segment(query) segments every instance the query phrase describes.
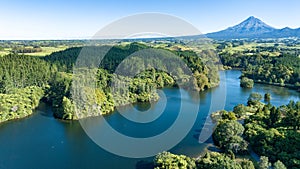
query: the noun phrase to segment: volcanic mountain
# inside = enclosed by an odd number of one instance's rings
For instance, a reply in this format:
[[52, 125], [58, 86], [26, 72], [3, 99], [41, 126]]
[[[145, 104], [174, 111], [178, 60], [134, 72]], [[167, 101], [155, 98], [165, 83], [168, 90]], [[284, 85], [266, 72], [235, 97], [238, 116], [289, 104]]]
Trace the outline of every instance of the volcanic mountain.
[[295, 37], [300, 37], [300, 28], [296, 29], [292, 29], [287, 27], [282, 29], [277, 29], [268, 25], [259, 19], [254, 17], [255, 16], [251, 16], [239, 24], [218, 32], [210, 33], [206, 34], [207, 37], [215, 39], [230, 39], [251, 38], [274, 38]]

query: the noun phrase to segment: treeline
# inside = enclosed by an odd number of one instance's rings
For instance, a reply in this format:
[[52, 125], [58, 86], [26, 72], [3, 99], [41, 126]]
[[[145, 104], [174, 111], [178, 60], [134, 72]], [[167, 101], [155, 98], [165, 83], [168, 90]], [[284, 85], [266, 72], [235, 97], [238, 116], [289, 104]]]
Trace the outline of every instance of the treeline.
[[243, 72], [242, 77], [246, 77], [252, 79], [256, 82], [261, 82], [278, 85], [284, 86], [293, 87], [299, 90], [300, 88], [300, 59], [297, 55], [284, 54], [281, 50], [282, 54], [277, 57], [265, 55], [259, 53], [255, 53], [251, 55], [246, 55], [242, 53], [221, 53], [220, 55], [222, 63], [226, 66], [229, 66], [235, 68], [242, 68]]
[[[41, 47], [50, 47], [67, 46], [76, 46], [81, 45], [81, 46], [86, 44], [90, 42], [87, 40], [0, 40], [0, 46], [4, 48], [18, 49], [25, 48], [29, 48], [36, 47], [34, 48]], [[101, 42], [97, 41], [99, 45], [99, 43]]]
[[48, 63], [41, 59], [36, 57], [27, 56], [14, 54], [10, 54], [0, 58], [0, 93], [7, 93], [10, 89], [19, 88], [23, 88], [28, 86], [32, 86], [45, 87], [51, 79], [51, 75], [55, 72], [55, 69], [52, 69]]
[[258, 82], [266, 82], [272, 84], [272, 83], [282, 85], [292, 85], [296, 87], [298, 89], [300, 89], [300, 58], [295, 56], [285, 55], [283, 56], [277, 57], [272, 60], [269, 62], [262, 63], [254, 66], [249, 65], [243, 72], [242, 76], [250, 78]]
[[[73, 67], [76, 63], [78, 56], [82, 57], [82, 60], [84, 60], [86, 66], [94, 67], [99, 67], [107, 70], [111, 73], [115, 71], [116, 67], [127, 57], [131, 54], [139, 50], [149, 48], [145, 45], [137, 43], [133, 43], [125, 46], [96, 46], [76, 47], [70, 48], [63, 51], [55, 52], [50, 55], [45, 57], [45, 60], [52, 64], [57, 65], [58, 71], [71, 73], [73, 71]], [[101, 65], [95, 65], [99, 63]], [[101, 60], [101, 62], [98, 61]]]
[[38, 46], [33, 46], [35, 47], [15, 47], [10, 51], [13, 53], [31, 53], [42, 52], [42, 48]]
[[[75, 65], [79, 54], [82, 59], [84, 63], [79, 63], [91, 67], [98, 67], [102, 68], [106, 70], [110, 73], [114, 73], [117, 67], [123, 62], [122, 66], [123, 72], [128, 72], [128, 74], [139, 72], [139, 70], [143, 70], [151, 68], [154, 64], [163, 71], [172, 70], [167, 67], [171, 67], [174, 71], [173, 73], [184, 73], [186, 70], [181, 70], [180, 65], [175, 65], [179, 63], [177, 61], [173, 66], [171, 61], [175, 61], [174, 60], [171, 55], [175, 55], [180, 57], [195, 74], [196, 79], [198, 80], [198, 84], [202, 83], [198, 90], [204, 90], [204, 89], [216, 86], [219, 82], [219, 79], [217, 69], [210, 67], [205, 66], [198, 55], [192, 51], [171, 51], [163, 49], [166, 52], [160, 52], [161, 56], [157, 56], [157, 53], [153, 53], [152, 57], [145, 57], [150, 55], [151, 50], [143, 54], [146, 56], [135, 56], [127, 57], [136, 52], [145, 49], [154, 49], [139, 43], [131, 43], [130, 45], [122, 46], [116, 46], [110, 47], [110, 46], [75, 48], [70, 48], [64, 51], [56, 52], [50, 55], [45, 57], [45, 60], [58, 67], [58, 71], [71, 73], [73, 70], [73, 66]], [[104, 51], [108, 52], [103, 56], [99, 56], [99, 53], [103, 53]], [[100, 65], [94, 65], [99, 63], [99, 59], [101, 61]], [[178, 67], [177, 71], [173, 68]], [[143, 53], [138, 53], [141, 55]]]
[[[211, 67], [207, 67], [196, 53], [192, 51], [172, 51], [164, 49], [158, 53], [153, 50], [153, 55], [151, 55], [151, 49], [153, 49], [148, 46], [138, 43], [133, 42], [129, 45], [123, 46], [117, 46], [83, 47], [85, 48], [78, 47], [74, 48], [70, 48], [64, 51], [56, 52], [50, 55], [45, 57], [45, 60], [57, 67], [58, 71], [71, 73], [73, 71], [73, 67], [76, 63], [79, 55], [82, 62], [76, 65], [82, 64], [86, 66], [93, 67], [93, 68], [98, 67], [106, 70], [110, 73], [114, 73], [120, 64], [123, 62], [122, 67], [118, 71], [123, 68], [123, 72], [128, 72], [128, 74], [139, 72], [141, 70], [150, 69], [154, 65], [161, 69], [160, 71], [168, 71], [172, 70], [175, 72], [168, 72], [175, 74], [172, 76], [178, 76], [178, 73], [186, 74], [186, 70], [182, 70], [179, 66], [177, 61], [172, 65], [171, 61], [175, 61], [171, 54], [175, 55], [182, 59], [192, 71], [194, 74], [198, 84], [198, 90], [203, 90], [218, 85], [219, 81], [218, 73], [217, 68]], [[144, 49], [150, 49], [142, 56], [130, 56], [131, 54]], [[100, 65], [94, 65], [100, 62], [98, 61], [101, 60]], [[178, 67], [177, 71], [174, 67]], [[106, 52], [104, 57], [103, 52]], [[138, 54], [143, 55], [143, 52]], [[102, 54], [99, 57], [99, 53]], [[156, 55], [158, 54], [162, 56]]]

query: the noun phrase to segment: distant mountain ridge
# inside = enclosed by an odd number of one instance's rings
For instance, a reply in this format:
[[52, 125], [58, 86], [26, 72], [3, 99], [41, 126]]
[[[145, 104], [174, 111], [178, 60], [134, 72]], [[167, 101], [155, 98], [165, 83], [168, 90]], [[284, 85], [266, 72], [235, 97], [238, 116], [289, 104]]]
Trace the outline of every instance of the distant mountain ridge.
[[300, 37], [300, 28], [294, 29], [288, 28], [288, 27], [281, 29], [277, 29], [268, 25], [259, 19], [253, 16], [251, 16], [239, 24], [228, 28], [224, 30], [217, 32], [209, 33], [205, 35], [209, 38], [218, 39], [231, 39], [250, 38], [277, 38], [296, 37]]

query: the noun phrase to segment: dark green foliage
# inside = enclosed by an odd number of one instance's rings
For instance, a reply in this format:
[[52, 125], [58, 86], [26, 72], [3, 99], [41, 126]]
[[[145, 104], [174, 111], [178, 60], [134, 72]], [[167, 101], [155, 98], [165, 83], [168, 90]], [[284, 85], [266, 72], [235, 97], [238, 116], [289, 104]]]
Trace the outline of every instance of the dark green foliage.
[[222, 154], [215, 152], [211, 152], [209, 153], [205, 153], [207, 154], [203, 157], [200, 157], [200, 158], [196, 160], [196, 163], [197, 169], [220, 169], [224, 168], [229, 169], [242, 169], [241, 165], [234, 159], [231, 158], [223, 154]]
[[32, 86], [45, 87], [48, 83], [51, 77], [52, 68], [50, 67], [48, 63], [41, 59], [36, 57], [27, 56], [21, 55], [11, 54], [1, 57], [0, 58], [0, 93], [7, 93], [10, 89], [15, 88], [23, 88], [28, 86]]
[[233, 112], [235, 113], [237, 117], [241, 117], [246, 114], [247, 108], [246, 106], [242, 104], [238, 104], [238, 105], [234, 107]]
[[296, 102], [292, 101], [290, 101], [290, 103], [281, 109], [281, 110], [285, 117], [282, 120], [282, 125], [288, 128], [293, 128], [294, 130], [298, 129], [299, 131], [300, 127], [300, 101]]
[[[116, 69], [121, 62], [129, 56], [135, 52], [137, 52], [137, 51], [149, 48], [148, 46], [138, 43], [134, 42], [129, 45], [125, 46], [115, 46], [110, 49], [103, 59], [101, 63], [101, 66], [102, 68], [107, 70], [112, 73], [113, 71], [114, 73]], [[136, 62], [135, 64], [137, 64]], [[139, 66], [141, 66], [140, 64]]]
[[243, 159], [240, 163], [240, 164], [242, 168], [243, 169], [255, 169], [255, 167], [252, 161], [251, 161], [247, 159]]
[[261, 94], [257, 93], [251, 93], [249, 97], [248, 96], [248, 101], [260, 101], [262, 98]]
[[284, 106], [276, 107], [269, 105], [265, 105], [263, 109], [245, 120], [245, 132], [246, 138], [249, 142], [253, 150], [260, 155], [269, 157], [271, 162], [275, 162], [278, 160], [282, 161], [288, 168], [300, 168], [300, 157], [298, 152], [300, 152], [300, 147], [299, 143], [300, 139], [300, 133], [296, 130], [300, 124], [300, 116], [295, 112], [299, 112], [300, 102], [294, 103], [296, 102], [291, 101], [288, 105]]
[[[167, 74], [163, 72], [149, 71], [144, 72], [138, 75], [134, 78], [131, 78], [109, 74], [106, 70], [100, 69], [95, 70], [81, 69], [82, 72], [87, 72], [89, 71], [96, 76], [96, 89], [89, 88], [89, 87], [81, 91], [81, 95], [77, 96], [79, 103], [75, 104], [72, 99], [70, 92], [71, 92], [71, 87], [72, 79], [76, 78], [79, 82], [81, 88], [86, 87], [88, 80], [87, 78], [80, 74], [76, 74], [76, 77], [72, 77], [72, 74], [66, 73], [58, 73], [54, 76], [53, 81], [50, 82], [50, 87], [46, 91], [46, 97], [48, 102], [52, 104], [53, 109], [57, 118], [70, 119], [76, 119], [89, 116], [94, 116], [102, 114], [106, 114], [112, 111], [114, 107], [136, 102], [143, 102], [153, 100], [157, 100], [158, 96], [153, 89], [166, 86], [174, 86], [174, 80]], [[85, 107], [84, 110], [90, 110], [92, 106], [94, 108], [98, 106], [101, 111], [100, 113], [97, 108], [94, 112], [83, 111], [76, 114], [69, 111], [73, 109], [71, 105], [76, 106]], [[164, 80], [158, 85], [156, 79], [160, 77]], [[118, 87], [111, 88], [113, 84], [117, 84]], [[95, 98], [99, 97], [98, 101], [94, 102]]]
[[224, 110], [220, 110], [222, 111], [218, 111], [211, 114], [211, 118], [212, 118], [214, 122], [216, 122], [224, 120], [237, 120], [237, 118], [235, 114], [236, 113], [230, 112], [228, 112]]
[[196, 159], [193, 159], [183, 155], [178, 155], [172, 154], [168, 152], [162, 152], [155, 156], [154, 161], [154, 168], [157, 169], [224, 169], [222, 168], [231, 169], [254, 169], [254, 165], [253, 165], [252, 161], [247, 160], [245, 159], [238, 161], [233, 157], [230, 157], [224, 154], [219, 153], [215, 152], [208, 152], [203, 156]]
[[63, 102], [63, 97], [70, 97], [70, 89], [72, 78], [70, 74], [64, 73], [56, 73], [53, 78], [50, 82], [49, 85], [51, 85], [46, 88], [45, 95], [46, 101], [52, 105], [54, 113], [54, 116], [58, 118], [63, 118], [64, 114], [62, 101]]
[[[97, 46], [75, 47], [64, 50], [65, 51], [55, 52], [48, 56], [44, 57], [35, 57], [12, 54], [0, 58], [0, 93], [10, 93], [15, 88], [23, 88], [29, 86], [38, 86], [45, 90], [44, 101], [52, 105], [55, 117], [63, 119], [75, 119], [109, 113], [113, 110], [115, 106], [119, 106], [137, 102], [144, 102], [158, 99], [158, 95], [154, 89], [179, 85], [185, 88], [200, 91], [212, 87], [211, 82], [217, 83], [215, 79], [212, 79], [207, 76], [214, 77], [209, 69], [205, 66], [195, 52], [191, 51], [174, 51], [158, 49], [154, 49], [142, 44], [134, 42], [128, 45], [108, 46]], [[72, 89], [71, 85], [74, 80], [78, 80], [82, 90], [75, 102], [71, 95]], [[130, 54], [148, 49], [145, 59]], [[95, 86], [89, 86], [92, 78], [96, 78]], [[75, 113], [76, 107], [84, 108], [84, 111]], [[194, 75], [188, 73], [187, 68], [181, 68], [188, 65]], [[77, 71], [81, 72], [74, 77], [73, 71]], [[122, 85], [112, 89], [113, 84]], [[93, 77], [85, 77], [86, 73]], [[96, 65], [100, 59], [101, 61], [100, 65]], [[79, 60], [77, 62], [78, 57], [84, 57]], [[75, 70], [74, 68], [75, 63], [77, 65]], [[37, 46], [34, 50], [38, 50]], [[99, 57], [101, 53], [103, 56]]]
[[33, 46], [35, 47], [29, 48], [30, 47], [16, 48], [16, 47], [12, 49], [12, 51], [10, 52], [15, 53], [32, 53], [41, 52], [42, 50], [43, 49], [37, 46]]
[[244, 88], [253, 88], [254, 82], [253, 80], [246, 77], [242, 77], [244, 78], [241, 78], [240, 82], [240, 86]]
[[258, 93], [251, 93], [249, 97], [248, 98], [248, 103], [247, 101], [248, 106], [253, 105], [251, 106], [255, 106], [259, 104], [261, 99], [262, 99], [262, 95]]
[[281, 118], [280, 110], [278, 109], [274, 106], [270, 109], [270, 117], [268, 122], [267, 123], [268, 126], [272, 127], [276, 127], [276, 123], [277, 124], [280, 122]]
[[156, 155], [156, 157], [154, 159], [154, 163], [155, 169], [178, 169], [195, 169], [196, 167], [196, 165], [194, 159], [192, 159], [186, 156], [182, 155], [178, 155], [172, 154], [168, 152], [163, 152]]
[[269, 161], [268, 157], [262, 156], [261, 155], [260, 160], [258, 164], [258, 169], [270, 169], [271, 165], [269, 162]]
[[[55, 52], [50, 55], [45, 57], [45, 60], [51, 63], [56, 65], [59, 71], [71, 73], [74, 65], [75, 65], [79, 55], [86, 58], [82, 59], [87, 63], [79, 63], [85, 65], [92, 67], [100, 67], [107, 70], [111, 73], [114, 72], [118, 65], [127, 57], [131, 54], [139, 50], [148, 48], [147, 46], [137, 43], [131, 43], [130, 45], [122, 46], [104, 46], [98, 47], [94, 46], [78, 47], [70, 48], [63, 51]], [[100, 65], [96, 65], [100, 59], [101, 60]], [[103, 53], [106, 52], [105, 55]], [[103, 54], [103, 55], [98, 54]]]
[[[99, 67], [104, 69], [113, 74], [116, 71], [121, 72], [123, 76], [135, 75], [147, 69], [151, 69], [155, 64], [158, 71], [165, 71], [171, 74], [173, 79], [176, 79], [177, 83], [189, 81], [192, 78], [188, 76], [186, 70], [182, 70], [178, 64], [179, 62], [175, 59], [180, 59], [187, 64], [188, 68], [194, 73], [195, 87], [188, 84], [185, 87], [192, 87], [197, 90], [202, 90], [216, 86], [218, 83], [218, 72], [213, 68], [209, 68], [205, 66], [198, 55], [192, 51], [173, 51], [157, 49], [155, 51], [151, 57], [142, 58], [137, 56], [129, 56], [132, 54], [140, 50], [151, 49], [150, 47], [137, 43], [131, 43], [130, 45], [122, 46], [115, 46], [111, 47], [107, 46], [97, 47], [71, 48], [64, 51], [57, 52], [45, 57], [45, 60], [56, 66], [59, 71], [71, 73], [78, 57], [87, 57], [80, 64], [89, 67]], [[100, 58], [98, 53], [103, 53], [103, 50], [107, 52], [104, 57]], [[145, 57], [150, 54], [151, 50], [145, 53]], [[101, 60], [101, 65], [95, 65], [99, 60]], [[122, 66], [118, 68], [118, 67], [122, 62]], [[177, 54], [178, 58], [174, 58]], [[162, 56], [155, 56], [158, 54]]]
[[232, 120], [223, 120], [225, 121], [220, 121], [215, 130], [213, 134], [213, 138], [216, 144], [219, 146], [227, 152], [231, 151], [235, 153], [243, 153], [247, 152], [248, 148], [248, 144], [242, 137], [243, 131], [244, 133], [244, 128], [239, 122]]
[[269, 93], [265, 93], [264, 97], [265, 101], [270, 101], [271, 99], [271, 94]]
[[64, 119], [69, 120], [75, 119], [74, 118], [75, 107], [71, 100], [66, 97], [63, 97], [62, 104], [62, 108], [64, 113], [62, 117], [60, 118]]
[[227, 112], [226, 114], [226, 112], [222, 114], [222, 119], [225, 120], [237, 120], [237, 118], [233, 112]]
[[[178, 50], [177, 55], [179, 55], [191, 70], [193, 72], [196, 82], [198, 89], [198, 90], [202, 90], [216, 86], [219, 82], [219, 80], [218, 73], [216, 68], [212, 66], [206, 66], [201, 59], [195, 52], [191, 51], [179, 51]], [[200, 54], [205, 55], [209, 58], [214, 54], [208, 51], [205, 51]]]
[[273, 168], [276, 169], [287, 169], [285, 165], [279, 160], [277, 161], [273, 164]]
[[45, 55], [44, 60], [51, 64], [56, 66], [57, 67], [57, 71], [62, 72], [66, 72], [71, 73], [73, 67], [76, 62], [76, 60], [78, 56], [79, 55], [82, 48], [78, 47], [73, 47], [75, 48], [70, 48], [63, 51], [55, 52], [48, 56], [46, 56]]
[[[235, 120], [228, 120], [228, 111], [221, 111], [214, 113], [213, 117], [218, 119], [218, 124], [213, 134], [213, 138], [216, 144], [220, 146], [227, 153], [225, 154], [210, 152], [206, 153], [206, 155], [195, 160], [196, 168], [232, 168], [255, 169], [254, 164], [250, 161], [246, 159], [236, 161], [233, 152], [238, 153], [247, 151], [247, 147], [248, 143], [244, 140], [242, 136], [250, 143], [251, 147], [261, 158], [257, 165], [257, 168], [262, 169], [280, 168], [284, 169], [289, 168], [295, 169], [300, 167], [300, 147], [299, 143], [300, 139], [300, 134], [295, 125], [298, 120], [288, 123], [287, 119], [292, 120], [286, 114], [290, 112], [297, 112], [300, 106], [300, 102], [291, 101], [288, 105], [277, 107], [271, 105], [270, 103], [265, 105], [258, 101], [263, 97], [258, 93], [250, 95], [249, 100], [255, 101], [264, 106], [253, 107], [253, 105], [247, 106], [239, 105], [235, 107], [235, 112], [243, 112], [244, 110], [251, 113], [244, 116], [245, 120], [244, 119], [245, 132], [243, 126]], [[292, 113], [294, 118], [298, 116]]]
[[221, 59], [224, 65], [234, 67], [242, 68], [244, 69], [242, 77], [247, 77], [252, 79], [256, 82], [261, 82], [279, 85], [285, 85], [293, 87], [299, 89], [300, 77], [300, 71], [299, 67], [300, 63], [300, 59], [299, 57], [286, 54], [282, 54], [281, 56], [277, 57], [266, 56], [262, 56], [256, 53], [250, 56], [246, 56], [240, 53], [236, 53], [232, 54], [221, 54]]
[[[179, 52], [158, 49], [154, 51], [150, 47], [137, 43], [131, 43], [130, 45], [122, 46], [107, 46], [95, 47], [71, 48], [64, 51], [57, 52], [45, 57], [45, 60], [60, 72], [52, 75], [52, 78], [46, 91], [46, 97], [48, 102], [52, 104], [56, 117], [67, 119], [76, 119], [82, 117], [107, 113], [113, 110], [113, 107], [124, 105], [136, 102], [144, 102], [152, 100], [157, 100], [158, 96], [154, 89], [178, 85], [186, 88], [196, 90], [202, 90], [211, 87], [208, 76], [209, 72], [195, 52], [191, 51], [177, 51]], [[96, 87], [102, 92], [101, 96], [105, 104], [88, 105], [93, 102], [93, 97], [87, 97], [87, 100], [79, 100], [80, 103], [74, 103], [70, 94], [72, 78], [79, 79], [79, 83], [83, 84], [88, 83], [89, 79], [83, 75], [87, 73], [96, 77]], [[69, 112], [73, 109], [71, 105], [84, 107], [88, 106], [84, 109], [91, 107], [100, 106], [103, 112], [93, 113], [81, 112], [76, 114]], [[83, 72], [75, 77], [71, 77], [71, 73], [78, 57], [84, 57], [83, 61], [77, 63], [76, 71]], [[194, 78], [187, 74], [187, 70], [182, 69], [183, 65], [177, 65], [181, 59], [187, 64], [194, 74]], [[142, 58], [130, 54], [141, 51], [147, 50], [143, 55], [150, 57]], [[99, 58], [99, 53], [107, 52], [103, 58]], [[99, 59], [102, 60], [101, 65], [95, 65]], [[88, 101], [85, 105], [80, 105]], [[191, 82], [195, 82], [193, 86]]]

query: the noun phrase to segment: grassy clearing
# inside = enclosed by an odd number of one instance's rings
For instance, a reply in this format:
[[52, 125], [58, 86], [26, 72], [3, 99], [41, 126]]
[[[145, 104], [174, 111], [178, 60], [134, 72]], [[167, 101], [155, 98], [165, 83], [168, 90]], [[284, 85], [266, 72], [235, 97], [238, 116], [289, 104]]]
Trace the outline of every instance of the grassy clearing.
[[1, 56], [9, 54], [9, 52], [5, 51], [0, 51], [0, 56]]
[[[50, 47], [42, 47], [41, 46], [42, 50], [41, 52], [27, 53], [20, 53], [18, 54], [23, 54], [33, 56], [45, 56], [50, 54], [54, 52], [61, 51], [66, 49], [70, 47], [68, 46], [62, 45], [64, 46]], [[0, 50], [0, 56], [3, 56], [8, 54], [11, 53], [12, 49], [13, 48], [5, 48], [2, 50]]]
[[12, 48], [5, 48], [2, 50], [0, 50], [0, 56], [6, 55], [10, 53], [11, 49]]
[[45, 56], [51, 54], [51, 53], [64, 50], [68, 48], [68, 46], [59, 46], [57, 47], [42, 47], [41, 46], [42, 50], [41, 52], [29, 53], [24, 53], [25, 55], [36, 56]]
[[[228, 53], [232, 55], [236, 53], [243, 53], [245, 55], [250, 56], [258, 52], [255, 51], [260, 47], [272, 47], [277, 43], [257, 43], [253, 42], [251, 43], [247, 43], [243, 45], [232, 47], [228, 47], [224, 49], [223, 48], [223, 52]], [[260, 51], [259, 53], [264, 56], [268, 56], [275, 57], [279, 56], [281, 53], [277, 51], [272, 51], [274, 52], [268, 51]], [[279, 47], [281, 48], [284, 49], [291, 47], [288, 47], [283, 45]], [[295, 46], [294, 49], [298, 47], [299, 46]]]

